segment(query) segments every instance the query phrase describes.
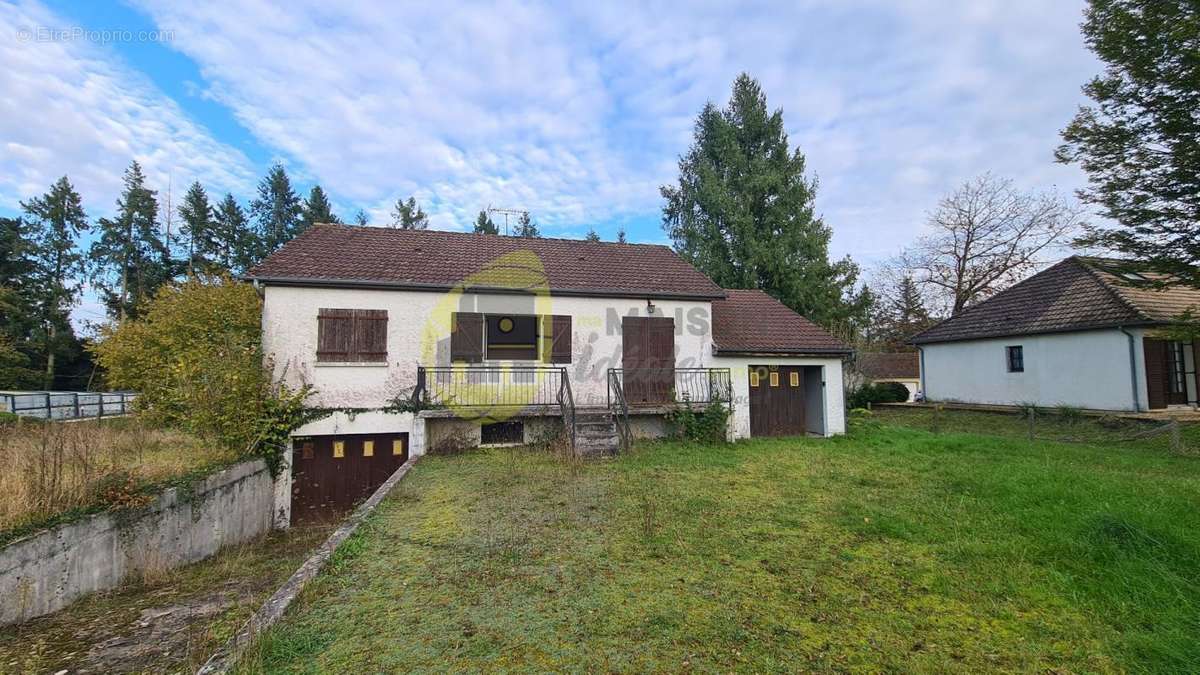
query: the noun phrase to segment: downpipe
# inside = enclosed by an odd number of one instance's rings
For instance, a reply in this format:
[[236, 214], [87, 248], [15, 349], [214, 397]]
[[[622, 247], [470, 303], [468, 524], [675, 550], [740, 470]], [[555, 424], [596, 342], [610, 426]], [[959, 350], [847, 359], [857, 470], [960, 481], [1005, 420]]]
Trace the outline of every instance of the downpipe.
[[1129, 363], [1131, 378], [1131, 389], [1133, 404], [1133, 408], [1135, 412], [1141, 412], [1139, 397], [1137, 372], [1136, 363], [1136, 337], [1123, 326], [1118, 326], [1118, 330], [1127, 336], [1128, 340]]

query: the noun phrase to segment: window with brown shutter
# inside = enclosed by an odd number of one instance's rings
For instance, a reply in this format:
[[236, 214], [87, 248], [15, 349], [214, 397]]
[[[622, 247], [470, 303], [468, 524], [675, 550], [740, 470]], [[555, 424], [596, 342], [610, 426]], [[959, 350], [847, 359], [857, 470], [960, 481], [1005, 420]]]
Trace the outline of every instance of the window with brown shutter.
[[355, 310], [355, 360], [362, 362], [387, 362], [387, 310]]
[[458, 312], [452, 314], [451, 341], [451, 361], [458, 362], [478, 363], [483, 361], [483, 332], [484, 318], [481, 313]]
[[387, 362], [387, 310], [361, 310], [321, 308], [318, 312], [317, 362]]
[[551, 329], [550, 334], [550, 347], [547, 360], [552, 363], [572, 363], [572, 320], [570, 315], [555, 315], [548, 318]]
[[353, 348], [353, 335], [354, 329], [353, 310], [345, 309], [329, 309], [321, 308], [318, 313], [318, 331], [317, 360], [325, 362], [341, 362], [350, 361]]

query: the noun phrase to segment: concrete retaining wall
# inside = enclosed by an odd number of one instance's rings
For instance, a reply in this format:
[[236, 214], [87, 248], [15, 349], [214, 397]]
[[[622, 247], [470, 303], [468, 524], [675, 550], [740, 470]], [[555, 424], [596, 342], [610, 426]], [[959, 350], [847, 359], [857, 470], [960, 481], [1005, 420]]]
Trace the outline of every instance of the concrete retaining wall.
[[57, 611], [90, 592], [113, 588], [141, 576], [204, 559], [225, 546], [250, 540], [271, 530], [274, 512], [275, 483], [262, 460], [251, 460], [219, 471], [198, 482], [189, 490], [167, 489], [147, 507], [122, 512], [97, 514], [50, 529], [12, 543], [0, 550], [0, 626]]

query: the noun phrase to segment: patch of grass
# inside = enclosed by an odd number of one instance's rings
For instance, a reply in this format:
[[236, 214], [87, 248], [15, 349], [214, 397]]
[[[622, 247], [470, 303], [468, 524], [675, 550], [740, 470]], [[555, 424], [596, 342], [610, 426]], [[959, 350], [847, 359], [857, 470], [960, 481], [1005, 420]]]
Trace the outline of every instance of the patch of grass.
[[206, 561], [176, 569], [106, 593], [94, 594], [59, 612], [21, 624], [0, 628], [0, 672], [194, 672], [210, 654], [236, 631], [274, 590], [299, 566], [311, 549], [326, 537], [333, 525], [295, 527], [287, 532], [275, 532], [259, 540], [231, 548]]
[[193, 479], [235, 459], [228, 451], [184, 433], [148, 427], [130, 419], [62, 423], [20, 423], [0, 427], [0, 545], [38, 529], [107, 508], [137, 506], [151, 500], [153, 491]]
[[[1037, 440], [1108, 445], [1147, 451], [1173, 452], [1169, 433], [1145, 435], [1148, 431], [1162, 427], [1166, 421], [1151, 421], [1108, 416], [1097, 417], [1083, 414], [1080, 409], [1065, 405], [1050, 409], [1038, 408], [1034, 415], [1034, 435]], [[1028, 404], [1020, 404], [1017, 412], [947, 409], [937, 410], [935, 406], [909, 407], [878, 407], [873, 412], [876, 423], [938, 432], [942, 431], [981, 434], [1028, 439], [1029, 429]], [[1184, 423], [1180, 426], [1183, 453], [1200, 454], [1200, 424]]]
[[647, 443], [612, 461], [571, 466], [546, 453], [491, 451], [424, 459], [371, 518], [350, 551], [313, 583], [283, 622], [261, 639], [240, 667], [243, 672], [530, 671], [912, 671], [1195, 672], [1200, 669], [1200, 572], [1200, 467], [1193, 458], [1100, 445], [1047, 443], [944, 431], [940, 434], [892, 426], [878, 413], [844, 438], [759, 440], [730, 444]]

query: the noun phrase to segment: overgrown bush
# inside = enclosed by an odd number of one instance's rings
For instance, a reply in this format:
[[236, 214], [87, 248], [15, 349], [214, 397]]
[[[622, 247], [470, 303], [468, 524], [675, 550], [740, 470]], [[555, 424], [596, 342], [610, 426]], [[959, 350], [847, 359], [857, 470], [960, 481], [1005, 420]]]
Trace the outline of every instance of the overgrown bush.
[[100, 365], [106, 369], [110, 386], [137, 391], [136, 408], [149, 422], [176, 427], [214, 439], [239, 454], [263, 456], [275, 471], [290, 432], [305, 421], [304, 401], [311, 391], [306, 387], [297, 391], [273, 382], [269, 364], [265, 364], [261, 344], [261, 301], [254, 287], [226, 278], [195, 280], [160, 290], [138, 318], [103, 330], [93, 350]]
[[727, 438], [730, 411], [724, 404], [718, 401], [711, 402], [702, 409], [696, 410], [690, 401], [684, 400], [683, 405], [667, 413], [666, 417], [673, 425], [678, 436], [687, 440], [707, 443], [724, 442]]
[[897, 382], [881, 382], [879, 383], [867, 383], [850, 392], [847, 398], [848, 407], [851, 409], [868, 408], [871, 404], [904, 402], [908, 400], [909, 391], [905, 385]]

